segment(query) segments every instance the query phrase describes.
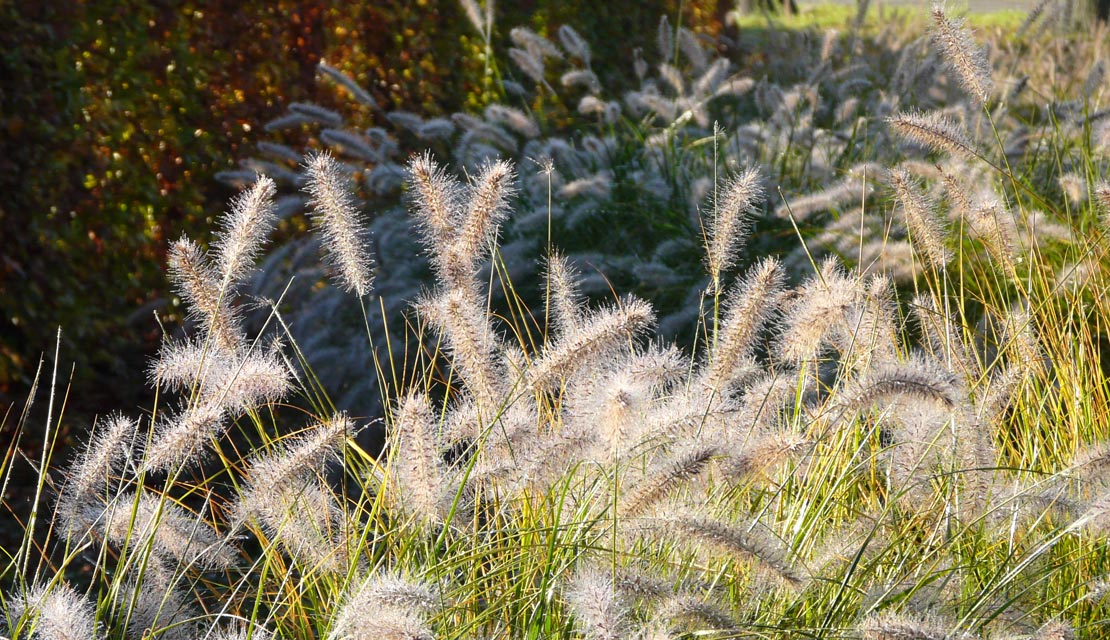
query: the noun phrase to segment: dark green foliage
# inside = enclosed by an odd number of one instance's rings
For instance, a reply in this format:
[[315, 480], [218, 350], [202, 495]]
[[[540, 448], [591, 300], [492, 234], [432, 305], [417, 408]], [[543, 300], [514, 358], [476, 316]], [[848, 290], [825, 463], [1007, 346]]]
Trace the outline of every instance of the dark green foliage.
[[[142, 2], [135, 0], [108, 3], [50, 0], [0, 5], [4, 28], [0, 43], [0, 221], [3, 259], [0, 263], [0, 405], [24, 397], [40, 353], [51, 350], [58, 325], [63, 328], [63, 361], [76, 361], [78, 413], [136, 402], [137, 398], [119, 398], [113, 381], [136, 369], [161, 339], [152, 311], [172, 328], [181, 318], [162, 277], [167, 245], [183, 233], [198, 235], [223, 208], [230, 191], [210, 178], [245, 156], [260, 137], [259, 126], [291, 102], [306, 100], [351, 108], [350, 101], [314, 79], [320, 58], [350, 73], [387, 109], [406, 109], [426, 116], [480, 108], [499, 95], [493, 78], [484, 78], [483, 45], [455, 0], [390, 1], [367, 3], [264, 1]], [[617, 4], [577, 2], [499, 2], [494, 46], [496, 58], [508, 39], [506, 25], [529, 24], [548, 34], [567, 21], [593, 37], [598, 61], [625, 61], [630, 46], [650, 47], [659, 14], [677, 15], [678, 1], [655, 0], [633, 12]], [[713, 19], [714, 2], [684, 3], [684, 24], [703, 24]], [[373, 123], [375, 115], [365, 106], [364, 120]]]

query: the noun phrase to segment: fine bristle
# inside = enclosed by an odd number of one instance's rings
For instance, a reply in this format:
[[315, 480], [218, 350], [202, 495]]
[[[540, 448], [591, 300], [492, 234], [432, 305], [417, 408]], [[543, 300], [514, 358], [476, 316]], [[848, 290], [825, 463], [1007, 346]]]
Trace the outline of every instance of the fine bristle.
[[858, 409], [881, 402], [899, 399], [917, 400], [936, 403], [947, 409], [952, 409], [958, 406], [964, 401], [963, 394], [954, 375], [933, 362], [922, 359], [915, 359], [905, 363], [885, 363], [872, 369], [858, 382], [852, 393], [845, 399], [847, 408]]
[[10, 593], [6, 598], [7, 622], [7, 634], [12, 638], [39, 638], [51, 640], [92, 640], [100, 636], [93, 603], [79, 594], [65, 581], [48, 585], [38, 584], [30, 587], [27, 591]]
[[713, 286], [719, 286], [722, 273], [731, 267], [747, 233], [746, 222], [748, 216], [763, 197], [762, 177], [757, 169], [749, 169], [729, 178], [723, 187], [720, 199], [712, 202], [712, 219], [707, 230], [707, 263]]
[[764, 525], [755, 522], [749, 527], [736, 526], [708, 518], [691, 516], [666, 518], [667, 523], [694, 539], [710, 545], [723, 551], [756, 561], [760, 567], [767, 569], [776, 577], [795, 587], [801, 587], [809, 578], [804, 570], [790, 561], [790, 550]]
[[413, 186], [413, 210], [429, 239], [430, 246], [434, 247], [452, 237], [458, 224], [460, 223], [462, 195], [457, 181], [447, 175], [444, 169], [436, 163], [429, 151], [415, 156], [410, 161], [408, 167], [409, 178]]
[[428, 586], [391, 572], [380, 572], [374, 574], [360, 585], [349, 592], [333, 618], [328, 640], [342, 640], [350, 638], [380, 638], [384, 640], [432, 640], [434, 636], [425, 619], [425, 612], [439, 603]]
[[242, 341], [240, 321], [233, 311], [226, 291], [221, 288], [221, 279], [203, 251], [190, 239], [183, 237], [171, 245], [169, 255], [169, 271], [179, 293], [189, 307], [191, 316], [200, 323], [210, 333], [218, 347], [227, 351], [235, 351]]
[[392, 499], [397, 508], [426, 522], [438, 523], [444, 520], [452, 495], [447, 493], [446, 470], [439, 447], [431, 405], [426, 395], [413, 393], [400, 401], [393, 418], [391, 445], [393, 449], [388, 473], [392, 484]]
[[373, 281], [367, 235], [345, 176], [332, 156], [325, 152], [309, 158], [306, 170], [308, 181], [307, 187], [313, 212], [313, 221], [322, 234], [329, 260], [336, 269], [340, 281], [345, 289], [363, 297], [369, 294]]
[[212, 527], [197, 516], [179, 506], [147, 492], [137, 495], [123, 494], [113, 502], [98, 521], [107, 539], [121, 548], [129, 544], [134, 552], [140, 552], [149, 546], [152, 552], [165, 560], [172, 559], [182, 566], [191, 566], [206, 569], [228, 568], [235, 563], [237, 555], [234, 549], [226, 544]]
[[929, 201], [905, 170], [895, 168], [890, 175], [890, 181], [901, 204], [914, 246], [933, 268], [942, 269], [951, 260], [952, 255], [945, 245], [945, 231], [935, 210], [935, 205]]
[[861, 295], [859, 284], [845, 273], [835, 261], [830, 260], [824, 263], [819, 274], [809, 279], [802, 287], [799, 295], [785, 311], [785, 326], [781, 332], [777, 347], [780, 354], [790, 362], [799, 362], [815, 358], [828, 344], [849, 341], [852, 329], [847, 323], [847, 315], [859, 302]]
[[56, 512], [60, 521], [70, 535], [78, 533], [88, 524], [81, 515], [83, 507], [91, 502], [96, 503], [112, 493], [119, 481], [116, 475], [130, 458], [135, 445], [137, 422], [122, 415], [114, 415], [96, 424], [94, 432], [83, 452], [79, 454], [67, 471], [67, 480], [59, 493]]
[[576, 331], [564, 336], [556, 343], [548, 347], [529, 369], [527, 380], [530, 386], [538, 388], [551, 384], [575, 369], [586, 365], [591, 359], [627, 344], [629, 340], [649, 326], [654, 320], [654, 312], [649, 304], [634, 298], [626, 298], [619, 306], [599, 311], [584, 319]]
[[629, 488], [628, 492], [621, 498], [617, 510], [620, 517], [632, 517], [640, 515], [661, 501], [685, 482], [694, 478], [702, 473], [711, 461], [721, 451], [715, 446], [694, 446], [679, 452], [659, 464], [657, 469], [651, 471]]
[[767, 259], [754, 267], [745, 280], [739, 285], [727, 304], [724, 323], [709, 354], [709, 359], [702, 373], [705, 383], [709, 388], [720, 391], [740, 367], [740, 363], [754, 351], [759, 333], [777, 310], [777, 297], [783, 285], [784, 278], [781, 264], [775, 259]]
[[564, 590], [564, 596], [574, 617], [576, 629], [586, 640], [620, 640], [625, 637], [629, 625], [627, 605], [621, 599], [611, 578], [600, 570], [586, 567], [581, 569], [574, 574]]
[[259, 176], [253, 185], [232, 202], [231, 211], [225, 216], [213, 247], [215, 254], [215, 267], [223, 283], [237, 283], [248, 273], [274, 223], [274, 199], [276, 188], [274, 181], [266, 176]]
[[911, 111], [896, 114], [886, 120], [896, 132], [908, 139], [930, 149], [964, 157], [976, 157], [981, 155], [966, 133], [940, 112], [930, 112], [924, 113]]
[[953, 640], [964, 637], [960, 634], [950, 633], [939, 621], [930, 618], [910, 616], [903, 614], [885, 612], [881, 614], [869, 617], [859, 624], [857, 629], [863, 640]]
[[956, 72], [964, 89], [981, 105], [986, 105], [990, 98], [993, 84], [990, 75], [990, 66], [985, 52], [972, 41], [971, 34], [963, 25], [963, 21], [949, 19], [942, 5], [934, 4], [932, 10], [934, 29], [933, 37], [949, 67]]

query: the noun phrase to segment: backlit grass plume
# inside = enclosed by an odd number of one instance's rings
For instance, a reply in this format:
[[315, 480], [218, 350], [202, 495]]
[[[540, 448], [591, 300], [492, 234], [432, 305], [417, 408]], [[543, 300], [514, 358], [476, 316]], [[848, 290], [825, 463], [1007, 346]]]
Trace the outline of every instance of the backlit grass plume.
[[[142, 411], [93, 420], [93, 434], [59, 465], [55, 447], [85, 425], [63, 413], [64, 394], [11, 415], [16, 438], [0, 461], [0, 488], [21, 541], [1, 561], [3, 632], [8, 637], [132, 640], [598, 638], [1065, 638], [1102, 629], [1110, 515], [1109, 393], [1102, 347], [1107, 305], [1105, 229], [1098, 226], [1108, 138], [1097, 46], [1076, 40], [1059, 43], [1088, 82], [1059, 73], [1044, 37], [989, 44], [998, 67], [1027, 75], [996, 108], [989, 67], [963, 27], [936, 11], [933, 42], [899, 21], [875, 31], [862, 11], [844, 35], [766, 31], [768, 56], [729, 56], [694, 25], [660, 22], [660, 52], [636, 52], [616, 84], [604, 50], [567, 24], [505, 29], [513, 47], [503, 61], [493, 46], [494, 2], [463, 4], [485, 43], [480, 110], [430, 117], [381, 105], [336, 65], [318, 70], [365, 107], [355, 112], [298, 102], [269, 127], [283, 139], [223, 178], [242, 187], [210, 240], [183, 238], [169, 246], [170, 278], [183, 306], [166, 304], [166, 334], [145, 376], [156, 393]], [[771, 184], [794, 197], [769, 210], [762, 191]], [[473, 71], [473, 46], [458, 47], [460, 78]], [[320, 234], [337, 286], [329, 286], [315, 245]], [[272, 231], [294, 239], [263, 252]]]
[[361, 298], [369, 294], [373, 281], [367, 234], [345, 175], [330, 154], [321, 153], [309, 158], [306, 170], [308, 179], [307, 188], [314, 213], [312, 219], [322, 234], [327, 254], [344, 288], [355, 293]]
[[724, 183], [719, 200], [716, 195], [712, 203], [711, 218], [707, 228], [707, 245], [706, 258], [711, 281], [715, 290], [719, 290], [722, 274], [733, 264], [742, 245], [747, 231], [747, 217], [762, 202], [763, 190], [760, 173], [754, 169], [748, 169], [731, 177]]
[[972, 41], [971, 35], [961, 20], [954, 20], [948, 17], [942, 4], [933, 4], [932, 13], [934, 25], [933, 37], [950, 68], [956, 72], [963, 87], [980, 105], [986, 105], [990, 100], [992, 88], [989, 63], [985, 52]]

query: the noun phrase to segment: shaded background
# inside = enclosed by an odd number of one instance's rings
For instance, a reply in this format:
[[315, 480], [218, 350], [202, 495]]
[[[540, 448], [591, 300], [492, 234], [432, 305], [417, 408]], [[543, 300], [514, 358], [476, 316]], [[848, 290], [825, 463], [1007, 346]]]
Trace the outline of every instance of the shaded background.
[[[181, 2], [48, 0], [40, 3], [0, 3], [0, 79], [0, 237], [0, 411], [24, 403], [42, 353], [52, 361], [57, 328], [62, 327], [60, 377], [64, 379], [73, 365], [73, 385], [67, 405], [67, 422], [91, 420], [94, 415], [149, 405], [140, 379], [162, 335], [182, 321], [163, 276], [167, 245], [183, 233], [204, 240], [233, 191], [212, 178], [252, 153], [255, 142], [273, 138], [260, 127], [294, 100], [328, 104], [335, 94], [315, 82], [315, 67], [321, 58], [355, 76], [381, 104], [430, 116], [481, 107], [495, 98], [483, 78], [482, 44], [456, 0], [392, 0], [361, 3], [312, 1]], [[544, 33], [568, 22], [590, 37], [599, 60], [624, 60], [630, 47], [652, 45], [659, 15], [677, 16], [681, 3], [683, 23], [705, 33], [717, 33], [723, 9], [716, 0], [636, 2], [635, 12], [623, 4], [559, 0], [499, 1], [495, 47], [504, 53], [510, 27], [525, 23]], [[277, 233], [296, 233], [295, 223]]]

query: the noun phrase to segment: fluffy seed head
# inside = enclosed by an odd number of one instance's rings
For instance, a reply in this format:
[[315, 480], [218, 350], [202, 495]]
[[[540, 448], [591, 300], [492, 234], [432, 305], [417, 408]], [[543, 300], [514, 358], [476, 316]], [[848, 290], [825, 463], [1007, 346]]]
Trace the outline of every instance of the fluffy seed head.
[[250, 463], [247, 473], [248, 483], [242, 494], [238, 509], [240, 517], [261, 511], [271, 496], [317, 470], [328, 461], [338, 459], [337, 449], [348, 438], [354, 436], [357, 430], [352, 421], [343, 413], [339, 413], [329, 420], [320, 423], [302, 435], [288, 443], [283, 444], [274, 452], [256, 458]]
[[497, 348], [497, 336], [486, 315], [485, 308], [469, 290], [454, 288], [446, 292], [426, 300], [418, 305], [418, 310], [442, 335], [451, 354], [454, 368], [458, 372], [485, 416], [490, 417], [495, 414], [503, 396], [501, 392], [503, 381], [499, 379], [496, 356]]
[[343, 124], [343, 119], [340, 114], [330, 109], [312, 103], [296, 102], [288, 104], [288, 111], [292, 114], [300, 116], [308, 119], [312, 122], [316, 122], [331, 127], [341, 127]]
[[744, 240], [747, 216], [763, 196], [763, 189], [760, 183], [761, 177], [757, 169], [748, 169], [728, 179], [724, 186], [723, 196], [719, 202], [714, 202], [713, 217], [708, 232], [707, 264], [714, 288], [719, 289], [721, 274], [731, 266]]
[[1102, 226], [1104, 230], [1110, 229], [1110, 181], [1101, 181], [1095, 185], [1094, 191], [1095, 201], [1099, 209]]
[[526, 50], [534, 56], [540, 59], [548, 58], [562, 59], [564, 54], [549, 40], [526, 27], [519, 26], [514, 28], [510, 32], [510, 38], [516, 46]]
[[578, 86], [582, 87], [587, 91], [591, 93], [598, 93], [601, 89], [600, 81], [594, 72], [584, 69], [577, 69], [566, 72], [562, 75], [560, 79], [561, 84], [567, 88]]
[[859, 624], [858, 630], [864, 640], [948, 640], [962, 637], [957, 634], [950, 635], [943, 625], [939, 621], [927, 618], [909, 616], [902, 614], [885, 612], [878, 615], [869, 617]]
[[937, 269], [942, 269], [951, 258], [951, 253], [944, 244], [945, 234], [933, 203], [929, 201], [914, 182], [911, 176], [904, 169], [894, 169], [890, 175], [890, 180], [898, 199], [902, 204], [904, 214], [914, 245], [930, 265]]
[[337, 503], [332, 491], [313, 475], [305, 474], [277, 488], [275, 492], [258, 498], [254, 503], [255, 509], [249, 514], [290, 556], [304, 567], [331, 572], [343, 572], [348, 570], [347, 545], [345, 541], [346, 515]]
[[953, 20], [948, 18], [942, 5], [934, 4], [932, 10], [934, 25], [933, 37], [949, 67], [957, 73], [964, 88], [981, 106], [989, 101], [992, 89], [992, 81], [990, 75], [990, 67], [985, 51], [974, 43], [962, 20]]
[[[38, 638], [49, 640], [92, 640], [97, 637], [98, 627], [92, 602], [83, 597], [64, 581], [52, 585], [36, 584], [26, 592], [9, 594], [7, 598], [7, 632], [11, 637]], [[16, 634], [18, 628], [23, 634]]]
[[475, 264], [483, 257], [491, 242], [495, 240], [499, 226], [508, 214], [508, 201], [514, 192], [512, 184], [515, 178], [515, 173], [510, 163], [505, 161], [495, 161], [482, 167], [477, 178], [470, 187], [470, 201], [456, 242], [459, 246], [459, 252], [470, 260], [471, 264]]
[[242, 341], [239, 319], [232, 311], [226, 290], [222, 289], [220, 277], [198, 245], [184, 236], [169, 247], [169, 275], [181, 296], [190, 308], [190, 315], [200, 323], [213, 338], [217, 347], [230, 352], [236, 350]]
[[137, 497], [133, 494], [123, 494], [108, 507], [98, 522], [108, 540], [120, 547], [126, 544], [135, 552], [150, 547], [153, 553], [167, 561], [172, 560], [183, 566], [193, 566], [207, 570], [227, 568], [234, 564], [237, 556], [234, 550], [223, 541], [214, 529], [200, 518], [177, 505], [144, 491]]
[[780, 262], [773, 259], [766, 259], [754, 268], [731, 298], [726, 311], [726, 319], [709, 356], [703, 375], [705, 382], [710, 388], [720, 391], [736, 372], [742, 360], [750, 355], [756, 345], [756, 338], [777, 307], [777, 296], [783, 284], [783, 274]]
[[528, 384], [533, 387], [543, 387], [566, 377], [599, 356], [620, 348], [655, 321], [654, 313], [649, 303], [629, 296], [618, 306], [602, 310], [585, 319], [572, 331], [562, 336], [553, 344], [546, 347], [540, 357], [534, 362], [527, 375]]
[[618, 514], [622, 517], [636, 517], [661, 501], [684, 482], [700, 475], [719, 452], [717, 446], [707, 445], [697, 445], [678, 452], [660, 463], [657, 469], [651, 472], [632, 487], [622, 498], [618, 507]]
[[582, 305], [577, 285], [577, 274], [564, 255], [554, 253], [547, 260], [548, 307], [559, 333], [564, 335], [576, 329], [582, 319], [583, 313]]
[[391, 441], [393, 450], [389, 468], [393, 503], [401, 510], [415, 516], [423, 522], [438, 523], [443, 521], [449, 505], [444, 502], [450, 498], [447, 491], [446, 469], [441, 456], [431, 405], [427, 396], [423, 394], [413, 394], [402, 399], [395, 413]]
[[837, 262], [831, 259], [822, 264], [820, 274], [810, 279], [803, 285], [797, 298], [786, 312], [786, 322], [777, 346], [780, 354], [792, 362], [808, 360], [818, 355], [829, 342], [844, 342], [850, 331], [846, 319], [851, 311], [858, 305], [861, 295], [859, 284], [845, 273]]
[[413, 157], [408, 163], [408, 173], [413, 187], [413, 213], [417, 218], [428, 243], [434, 247], [436, 242], [453, 237], [461, 216], [462, 200], [458, 183], [446, 173], [444, 169], [435, 162], [429, 151]]
[[537, 57], [527, 50], [515, 48], [510, 48], [508, 52], [510, 58], [521, 70], [526, 75], [538, 84], [544, 84], [544, 64], [541, 58]]
[[1033, 637], [1036, 640], [1073, 640], [1076, 636], [1074, 628], [1069, 624], [1062, 621], [1056, 620], [1045, 623], [1037, 630]]
[[954, 409], [963, 402], [962, 392], [955, 375], [933, 362], [918, 358], [906, 363], [884, 363], [872, 368], [856, 385], [849, 397], [845, 399], [846, 408], [857, 409], [881, 402], [899, 399], [913, 399], [935, 403], [946, 409]]
[[789, 559], [790, 551], [768, 527], [757, 522], [749, 526], [737, 526], [702, 517], [685, 515], [677, 517], [667, 518], [666, 522], [692, 538], [708, 544], [725, 552], [756, 561], [759, 566], [768, 570], [778, 578], [796, 587], [804, 584], [808, 578], [804, 570], [794, 565]]
[[221, 231], [217, 235], [214, 245], [215, 255], [215, 266], [223, 282], [229, 285], [239, 281], [250, 269], [266, 237], [274, 223], [274, 198], [276, 191], [274, 180], [261, 174], [248, 189], [233, 200], [230, 212], [223, 218]]
[[201, 399], [189, 405], [178, 414], [160, 422], [156, 427], [156, 436], [148, 449], [142, 466], [145, 471], [170, 471], [184, 465], [199, 464], [206, 446], [211, 439], [220, 436], [226, 427], [226, 412], [212, 400]]
[[894, 130], [907, 139], [922, 145], [930, 149], [965, 157], [976, 157], [980, 155], [974, 144], [968, 137], [966, 133], [940, 112], [911, 112], [899, 113], [886, 119]]
[[558, 35], [560, 42], [565, 50], [573, 57], [578, 58], [584, 65], [589, 66], [591, 54], [590, 46], [580, 34], [568, 25], [562, 25], [558, 31]]
[[84, 451], [75, 460], [67, 472], [67, 481], [59, 494], [57, 510], [59, 519], [69, 533], [76, 533], [86, 524], [80, 516], [82, 507], [92, 502], [99, 502], [99, 496], [111, 490], [115, 475], [130, 456], [137, 428], [137, 422], [119, 414], [100, 422]]
[[997, 201], [988, 201], [973, 209], [966, 219], [972, 233], [976, 237], [981, 240], [988, 253], [1005, 272], [1011, 275], [1015, 273], [1017, 258], [1017, 243], [1013, 215], [1003, 204]]
[[354, 197], [338, 164], [330, 154], [323, 152], [309, 158], [306, 170], [308, 178], [307, 190], [313, 210], [313, 222], [322, 233], [329, 260], [336, 269], [341, 283], [346, 290], [355, 292], [361, 298], [369, 293], [373, 282], [367, 236], [354, 201]]
[[384, 640], [432, 640], [434, 637], [424, 618], [427, 612], [439, 603], [429, 586], [391, 572], [375, 573], [357, 588], [349, 593], [332, 621], [332, 628], [327, 640], [357, 640], [365, 638], [380, 638]]
[[564, 589], [564, 596], [575, 619], [575, 625], [579, 633], [589, 640], [618, 640], [626, 637], [629, 625], [628, 616], [628, 606], [620, 597], [611, 578], [599, 570], [592, 568], [584, 568], [577, 571]]

